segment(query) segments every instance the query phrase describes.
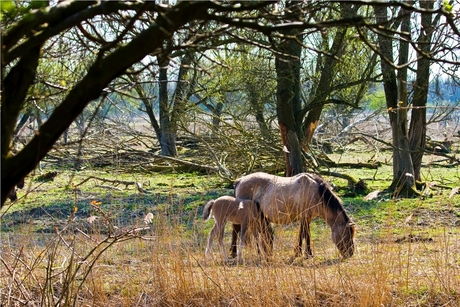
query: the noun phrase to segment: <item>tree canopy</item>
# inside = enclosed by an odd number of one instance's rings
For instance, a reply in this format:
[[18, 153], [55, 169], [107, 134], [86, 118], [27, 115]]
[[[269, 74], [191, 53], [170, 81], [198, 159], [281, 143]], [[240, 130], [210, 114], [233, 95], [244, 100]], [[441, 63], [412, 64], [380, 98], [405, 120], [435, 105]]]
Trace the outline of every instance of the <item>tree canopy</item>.
[[[181, 1], [168, 3], [153, 1], [137, 2], [115, 1], [66, 1], [50, 2], [32, 1], [25, 3], [3, 1], [2, 5], [1, 102], [1, 125], [2, 205], [10, 190], [36, 167], [60, 137], [92, 101], [120, 91], [136, 82], [133, 78], [153, 67], [161, 86], [161, 74], [171, 62], [180, 63], [182, 68], [199, 67], [198, 58], [203, 57], [218, 65], [219, 60], [206, 52], [223, 46], [250, 45], [255, 49], [268, 51], [276, 57], [278, 68], [285, 72], [284, 64], [300, 60], [301, 48], [321, 54], [324, 60], [318, 68], [330, 73], [334, 63], [346, 53], [345, 62], [352, 64], [353, 52], [363, 54], [376, 63], [369, 50], [381, 56], [383, 66], [388, 65], [388, 70], [397, 70], [400, 66], [410, 67], [421, 58], [451, 65], [458, 65], [454, 54], [460, 32], [456, 26], [456, 17], [451, 6], [425, 7], [416, 2], [345, 1], [334, 3], [315, 1], [302, 3], [269, 1], [212, 1]], [[432, 39], [436, 41], [437, 53], [426, 51], [421, 38], [417, 40], [397, 25], [410, 13], [420, 17], [430, 15], [438, 26]], [[29, 142], [16, 153], [12, 148], [19, 118], [36, 107], [43, 108], [42, 122]], [[389, 54], [378, 45], [377, 36], [410, 43], [416, 54], [405, 63], [396, 64]], [[340, 87], [325, 76], [322, 92], [312, 101], [325, 103], [335, 100], [339, 95], [330, 98], [331, 86]], [[173, 99], [177, 105], [191, 96], [187, 88], [177, 89]], [[307, 45], [302, 38], [323, 37], [324, 50]], [[246, 90], [248, 95], [253, 95], [254, 108], [261, 105], [260, 99], [268, 99], [255, 92], [248, 82]], [[301, 85], [296, 85], [294, 98], [300, 101]], [[384, 20], [374, 14], [380, 10], [389, 12]], [[284, 89], [279, 87], [279, 102], [288, 99], [282, 95]], [[345, 48], [353, 45], [357, 40], [363, 44], [352, 50]], [[298, 125], [291, 130], [300, 135], [302, 128]], [[184, 81], [194, 80], [182, 70]], [[301, 124], [305, 113], [295, 113], [303, 117], [294, 120]], [[171, 120], [180, 108], [167, 115]], [[289, 141], [296, 139], [288, 128]], [[312, 106], [308, 110], [323, 108], [321, 104]], [[311, 112], [312, 122], [317, 121], [317, 116]], [[296, 148], [297, 157], [301, 157], [300, 148]], [[281, 119], [284, 124], [292, 124], [289, 120]], [[341, 81], [354, 82], [346, 79], [351, 76], [345, 76]], [[329, 29], [337, 38], [327, 34]], [[371, 79], [375, 77], [370, 73], [366, 78]], [[278, 87], [281, 80], [278, 73]], [[340, 95], [347, 95], [344, 89]]]

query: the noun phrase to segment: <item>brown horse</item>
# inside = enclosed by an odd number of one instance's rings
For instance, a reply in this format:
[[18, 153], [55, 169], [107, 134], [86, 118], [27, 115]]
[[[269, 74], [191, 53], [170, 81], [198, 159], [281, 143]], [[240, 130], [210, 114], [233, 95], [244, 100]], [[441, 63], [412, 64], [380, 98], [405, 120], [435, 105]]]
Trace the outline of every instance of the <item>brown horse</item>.
[[302, 252], [302, 242], [305, 238], [307, 256], [312, 257], [310, 230], [309, 226], [312, 220], [318, 216], [324, 219], [331, 228], [333, 241], [344, 258], [351, 257], [354, 252], [355, 225], [347, 213], [340, 198], [333, 193], [329, 185], [319, 176], [303, 173], [290, 177], [281, 177], [260, 172], [238, 178], [235, 183], [235, 197], [240, 198], [251, 199], [258, 203], [263, 214], [271, 223], [284, 224], [300, 221], [299, 243], [296, 249], [296, 256], [300, 256]]
[[204, 208], [202, 217], [206, 220], [211, 216], [211, 210], [215, 220], [215, 224], [209, 235], [206, 250], [206, 256], [210, 255], [213, 239], [217, 236], [224, 260], [228, 261], [223, 242], [224, 231], [227, 220], [242, 227], [239, 241], [237, 254], [238, 258], [238, 262], [242, 262], [242, 249], [248, 235], [256, 237], [258, 245], [262, 245], [266, 251], [267, 240], [269, 241], [271, 237], [263, 236], [268, 233], [266, 228], [269, 224], [263, 217], [260, 211], [257, 203], [247, 199], [239, 199], [229, 196], [222, 196], [215, 200], [209, 201]]

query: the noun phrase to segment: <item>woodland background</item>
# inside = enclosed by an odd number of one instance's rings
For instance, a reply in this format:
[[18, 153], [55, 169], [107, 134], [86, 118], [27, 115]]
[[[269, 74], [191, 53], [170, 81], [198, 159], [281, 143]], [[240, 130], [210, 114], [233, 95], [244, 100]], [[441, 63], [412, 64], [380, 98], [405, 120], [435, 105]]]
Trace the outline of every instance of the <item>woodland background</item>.
[[[0, 305], [157, 306], [338, 306], [457, 306], [460, 290], [460, 242], [459, 161], [460, 113], [458, 96], [459, 3], [455, 1], [306, 1], [161, 2], [81, 1], [1, 1], [2, 46], [1, 145], [2, 179]], [[345, 261], [339, 258], [326, 225], [319, 219], [313, 224], [314, 259], [292, 259], [298, 225], [275, 226], [275, 255], [267, 263], [248, 245], [245, 266], [222, 262], [216, 248], [213, 260], [204, 259], [204, 243], [213, 223], [200, 220], [203, 205], [210, 199], [233, 194], [232, 180], [257, 170], [289, 176], [304, 171], [322, 174], [344, 201], [345, 207], [358, 225], [357, 254]], [[14, 190], [17, 200], [7, 199]]]

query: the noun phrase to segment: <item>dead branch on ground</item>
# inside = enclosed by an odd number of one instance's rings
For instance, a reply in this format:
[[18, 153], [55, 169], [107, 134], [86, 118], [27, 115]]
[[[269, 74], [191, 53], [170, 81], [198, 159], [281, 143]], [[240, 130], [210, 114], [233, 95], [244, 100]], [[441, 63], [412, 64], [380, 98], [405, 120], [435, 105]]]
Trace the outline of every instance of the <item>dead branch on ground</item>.
[[79, 183], [74, 185], [74, 187], [78, 187], [92, 179], [93, 179], [104, 182], [105, 183], [110, 183], [114, 185], [113, 187], [109, 186], [102, 185], [99, 187], [106, 188], [110, 188], [117, 189], [119, 184], [120, 185], [125, 185], [125, 189], [126, 188], [131, 185], [135, 185], [140, 194], [148, 194], [152, 192], [146, 190], [142, 188], [142, 184], [138, 182], [132, 181], [114, 180], [93, 176], [89, 176]]

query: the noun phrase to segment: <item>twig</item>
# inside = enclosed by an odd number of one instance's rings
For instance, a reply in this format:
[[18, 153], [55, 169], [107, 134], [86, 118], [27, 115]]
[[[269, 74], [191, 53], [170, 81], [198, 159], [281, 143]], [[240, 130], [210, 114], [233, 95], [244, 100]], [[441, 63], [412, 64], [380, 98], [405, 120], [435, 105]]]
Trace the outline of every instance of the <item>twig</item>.
[[113, 186], [103, 185], [97, 185], [97, 187], [106, 189], [113, 190], [124, 191], [121, 188]]
[[176, 163], [196, 168], [203, 169], [214, 172], [218, 172], [220, 169], [220, 167], [216, 167], [205, 165], [203, 165], [188, 161], [179, 159], [177, 158], [159, 155], [147, 152], [133, 151], [135, 153], [139, 153], [145, 154], [151, 157], [168, 161], [176, 162]]
[[85, 237], [91, 241], [95, 243], [99, 243], [99, 242], [87, 234], [83, 231], [78, 228], [74, 229], [77, 231]]
[[123, 184], [124, 185], [127, 187], [130, 185], [135, 185], [138, 183], [134, 181], [129, 181], [115, 180], [107, 179], [94, 176], [90, 176], [88, 177], [79, 183], [74, 185], [74, 187], [77, 187], [85, 183], [91, 179], [99, 180], [105, 182], [111, 183], [115, 185]]
[[450, 165], [448, 166], [456, 165], [460, 164], [460, 159], [459, 159], [454, 156], [450, 156], [445, 153], [439, 152], [434, 151], [424, 150], [425, 153], [443, 157], [449, 160]]
[[137, 182], [136, 181], [136, 186], [138, 190], [141, 194], [150, 194], [151, 192], [144, 189], [143, 188], [141, 183]]
[[213, 159], [218, 166], [219, 167], [213, 167], [213, 168], [222, 178], [233, 181], [232, 180], [232, 176], [231, 172], [227, 169], [223, 163], [222, 164], [217, 156], [217, 155], [209, 144], [204, 139], [204, 138], [194, 133], [188, 129], [185, 124], [181, 122], [182, 129], [183, 129], [190, 134], [198, 138], [206, 147], [210, 153]]
[[11, 269], [6, 262], [1, 256], [0, 259], [0, 260], [5, 267], [8, 271], [11, 277], [21, 293], [26, 300], [26, 302], [30, 301], [30, 298], [27, 293], [24, 292], [25, 289], [23, 289], [24, 285], [20, 282], [19, 282], [15, 276], [16, 275]]

